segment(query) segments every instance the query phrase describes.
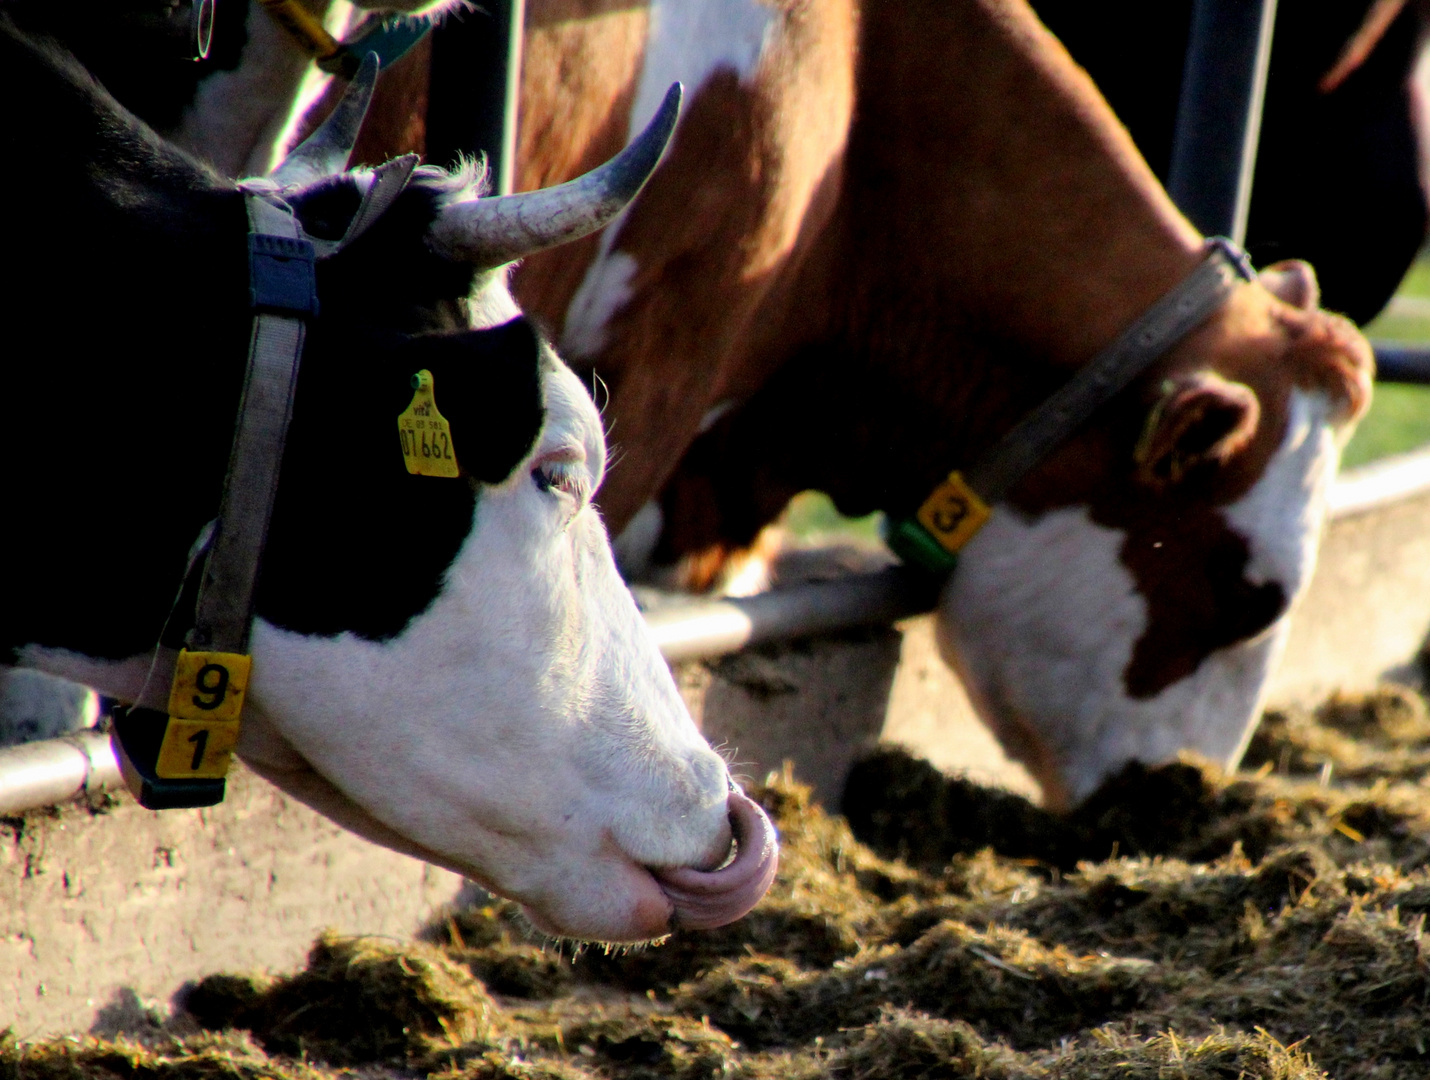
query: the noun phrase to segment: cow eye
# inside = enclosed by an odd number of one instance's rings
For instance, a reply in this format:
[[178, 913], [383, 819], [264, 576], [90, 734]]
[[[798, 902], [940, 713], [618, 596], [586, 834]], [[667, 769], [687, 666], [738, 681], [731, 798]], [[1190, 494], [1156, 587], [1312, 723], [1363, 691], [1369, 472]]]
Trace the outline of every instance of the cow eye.
[[548, 493], [558, 491], [571, 497], [579, 502], [585, 500], [587, 493], [587, 482], [582, 464], [578, 461], [570, 458], [555, 457], [537, 463], [531, 473], [532, 479], [538, 490]]

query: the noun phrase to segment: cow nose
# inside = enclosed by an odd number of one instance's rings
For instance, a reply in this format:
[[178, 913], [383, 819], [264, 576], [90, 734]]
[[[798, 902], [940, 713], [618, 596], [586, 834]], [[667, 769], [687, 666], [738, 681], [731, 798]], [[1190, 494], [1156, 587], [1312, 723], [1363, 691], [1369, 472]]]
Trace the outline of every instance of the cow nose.
[[691, 769], [695, 783], [701, 792], [712, 798], [718, 793], [723, 793], [734, 789], [733, 781], [729, 778], [724, 761], [713, 750], [703, 749], [694, 755], [691, 761]]

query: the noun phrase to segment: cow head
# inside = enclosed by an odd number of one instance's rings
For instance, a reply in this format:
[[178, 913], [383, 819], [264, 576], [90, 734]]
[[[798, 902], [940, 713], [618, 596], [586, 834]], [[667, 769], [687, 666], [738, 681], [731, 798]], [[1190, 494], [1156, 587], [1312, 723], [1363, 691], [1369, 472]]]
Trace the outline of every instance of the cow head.
[[[633, 196], [660, 156], [678, 109], [678, 89], [650, 130], [619, 159], [564, 188], [499, 199], [474, 199], [445, 174], [423, 171], [384, 216], [319, 269], [325, 310], [312, 330], [259, 593], [250, 712], [240, 752], [261, 772], [363, 833], [450, 867], [525, 905], [535, 925], [551, 933], [615, 941], [659, 937], [675, 925], [716, 925], [742, 915], [767, 888], [774, 867], [772, 834], [759, 809], [733, 787], [723, 761], [700, 737], [614, 566], [604, 527], [590, 501], [607, 463], [601, 422], [587, 391], [518, 313], [493, 266], [599, 227]], [[437, 478], [408, 475], [393, 432], [417, 371], [429, 370], [463, 476]], [[377, 178], [361, 173], [314, 179], [289, 194], [300, 217], [318, 237], [343, 237]], [[322, 130], [274, 174], [279, 184], [322, 174], [332, 136]], [[340, 152], [357, 113], [340, 105], [331, 122]], [[450, 329], [451, 308], [463, 306], [476, 329]]]
[[1239, 759], [1286, 629], [1286, 615], [1313, 570], [1326, 493], [1346, 435], [1367, 404], [1372, 360], [1364, 339], [1344, 320], [1317, 310], [1316, 278], [1305, 263], [1285, 263], [1266, 270], [1129, 392], [1054, 453], [963, 551], [940, 605], [941, 646], [1006, 744], [1034, 769], [1053, 804], [1079, 800], [1130, 759], [1160, 761], [1187, 747], [1228, 763]]

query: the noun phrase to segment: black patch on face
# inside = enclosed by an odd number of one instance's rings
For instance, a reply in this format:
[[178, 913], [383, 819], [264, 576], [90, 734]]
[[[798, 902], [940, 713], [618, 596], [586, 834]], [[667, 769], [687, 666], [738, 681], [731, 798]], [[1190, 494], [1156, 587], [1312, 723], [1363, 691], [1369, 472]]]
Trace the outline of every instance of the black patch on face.
[[436, 404], [451, 426], [453, 444], [462, 472], [480, 483], [500, 483], [529, 452], [543, 424], [541, 357], [535, 332], [524, 319], [489, 330], [395, 339], [376, 345], [359, 341], [327, 353], [327, 364], [341, 364], [341, 378], [303, 375], [257, 596], [258, 614], [282, 628], [325, 637], [347, 631], [377, 642], [395, 637], [436, 599], [446, 572], [472, 529], [477, 495], [470, 480], [409, 475], [400, 452], [396, 418], [411, 403], [411, 376], [424, 367], [432, 372]]

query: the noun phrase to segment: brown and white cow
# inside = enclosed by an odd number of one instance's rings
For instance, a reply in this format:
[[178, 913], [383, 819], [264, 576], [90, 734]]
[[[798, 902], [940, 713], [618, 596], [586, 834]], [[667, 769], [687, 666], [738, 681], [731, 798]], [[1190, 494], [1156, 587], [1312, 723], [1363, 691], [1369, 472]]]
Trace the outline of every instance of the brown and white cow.
[[[966, 464], [1194, 268], [1202, 239], [1176, 211], [1089, 80], [1019, 0], [656, 0], [647, 7], [588, 0], [530, 0], [523, 84], [519, 187], [547, 185], [600, 160], [652, 111], [657, 86], [683, 79], [690, 101], [669, 160], [620, 225], [577, 247], [530, 258], [515, 281], [523, 305], [557, 327], [565, 356], [599, 376], [610, 392], [604, 418], [621, 457], [600, 498], [614, 532], [660, 493], [666, 558], [747, 543], [800, 489], [825, 489], [846, 513], [910, 513], [951, 468]], [[966, 550], [940, 601], [941, 645], [1008, 748], [1031, 765], [1054, 804], [1081, 798], [1128, 759], [1160, 760], [1185, 747], [1235, 761], [1257, 709], [1293, 603], [1313, 567], [1325, 492], [1345, 430], [1368, 400], [1371, 352], [1351, 325], [1318, 310], [1314, 276], [1305, 264], [1286, 264], [1239, 288], [1225, 307], [1049, 456]]]
[[[622, 222], [598, 238], [528, 259], [515, 280], [519, 300], [558, 332], [564, 356], [607, 385], [606, 422], [620, 455], [599, 500], [614, 532], [658, 496], [666, 525], [659, 552], [669, 559], [748, 543], [797, 490], [823, 488], [848, 512], [909, 513], [950, 469], [970, 461], [1197, 265], [1202, 240], [1172, 206], [1099, 94], [1020, 0], [528, 0], [517, 188], [549, 186], [606, 159], [649, 117], [670, 80], [686, 82], [689, 104], [667, 161]], [[939, 610], [944, 650], [1009, 748], [1032, 765], [1054, 803], [1076, 800], [1129, 758], [1161, 759], [1184, 747], [1234, 761], [1254, 716], [1292, 604], [1313, 566], [1324, 494], [1344, 432], [1368, 398], [1370, 350], [1348, 323], [1318, 311], [1310, 268], [1289, 263], [1238, 289], [1226, 306], [1045, 460], [965, 551]], [[398, 124], [403, 150], [419, 141], [420, 123]]]

